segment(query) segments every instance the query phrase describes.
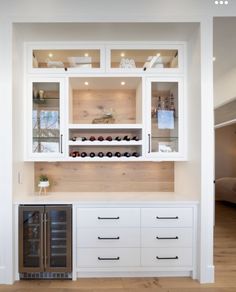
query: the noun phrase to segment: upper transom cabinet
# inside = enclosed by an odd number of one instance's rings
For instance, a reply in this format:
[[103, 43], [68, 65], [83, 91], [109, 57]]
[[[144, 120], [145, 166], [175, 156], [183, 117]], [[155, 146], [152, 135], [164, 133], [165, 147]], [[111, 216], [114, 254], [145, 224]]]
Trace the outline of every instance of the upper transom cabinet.
[[113, 44], [107, 43], [69, 43], [65, 44], [59, 43], [27, 43], [28, 72], [33, 73], [41, 73], [45, 72], [50, 73], [86, 73], [98, 72], [132, 73], [151, 74], [159, 72], [166, 73], [183, 73], [184, 65], [184, 43], [142, 43], [138, 42]]
[[27, 46], [28, 66], [28, 72], [33, 73], [66, 73], [64, 72], [73, 73], [100, 72], [104, 72], [105, 68], [105, 47], [99, 44], [83, 43], [69, 43], [65, 44], [59, 43], [29, 43], [25, 46]]

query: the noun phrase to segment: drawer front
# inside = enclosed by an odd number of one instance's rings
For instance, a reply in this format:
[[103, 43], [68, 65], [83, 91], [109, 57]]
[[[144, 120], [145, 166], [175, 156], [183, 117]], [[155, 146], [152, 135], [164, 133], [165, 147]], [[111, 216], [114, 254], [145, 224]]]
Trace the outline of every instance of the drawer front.
[[140, 226], [140, 208], [77, 208], [77, 227], [136, 227]]
[[192, 208], [145, 208], [141, 209], [141, 225], [147, 227], [191, 227], [193, 224], [193, 213]]
[[140, 228], [99, 228], [77, 228], [77, 247], [82, 247], [86, 248], [91, 247], [140, 247]]
[[193, 237], [193, 233], [191, 228], [142, 228], [141, 233], [141, 246], [144, 247], [192, 247]]
[[140, 266], [140, 248], [77, 248], [77, 267], [96, 267], [100, 268], [115, 267], [131, 267]]
[[144, 266], [168, 267], [183, 267], [192, 266], [192, 259], [193, 257], [191, 248], [142, 248], [141, 251], [141, 265]]

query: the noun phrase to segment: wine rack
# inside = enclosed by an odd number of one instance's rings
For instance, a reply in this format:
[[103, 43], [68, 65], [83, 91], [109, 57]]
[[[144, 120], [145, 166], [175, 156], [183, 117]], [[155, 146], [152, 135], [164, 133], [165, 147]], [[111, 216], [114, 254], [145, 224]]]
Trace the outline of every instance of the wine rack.
[[143, 154], [143, 139], [142, 126], [137, 124], [133, 125], [119, 125], [114, 125], [99, 125], [88, 125], [87, 127], [84, 125], [71, 125], [69, 132], [68, 150], [70, 159], [74, 160], [93, 161], [97, 161], [132, 160], [137, 160], [141, 158]]

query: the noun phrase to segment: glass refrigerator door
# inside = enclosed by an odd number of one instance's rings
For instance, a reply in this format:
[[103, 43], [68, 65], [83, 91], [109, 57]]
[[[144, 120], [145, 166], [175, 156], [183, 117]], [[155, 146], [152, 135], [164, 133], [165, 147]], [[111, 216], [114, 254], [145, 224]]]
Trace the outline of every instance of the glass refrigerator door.
[[179, 119], [178, 115], [179, 99], [179, 86], [178, 82], [166, 82], [152, 81], [151, 84], [151, 107], [150, 111], [151, 119], [151, 133], [149, 137], [149, 153], [157, 153], [163, 155], [167, 155], [171, 153], [175, 153], [179, 152]]
[[71, 272], [72, 268], [71, 265], [71, 244], [72, 246], [71, 237], [71, 207], [46, 207], [47, 219], [48, 217], [47, 226], [47, 235], [48, 249], [47, 247], [48, 253], [48, 262], [47, 271], [56, 271]]
[[37, 208], [31, 207], [20, 207], [20, 236], [19, 240], [20, 244], [20, 254], [19, 271], [22, 272], [28, 271], [27, 272], [33, 271], [32, 272], [42, 271], [43, 267], [43, 213], [44, 207], [38, 207]]

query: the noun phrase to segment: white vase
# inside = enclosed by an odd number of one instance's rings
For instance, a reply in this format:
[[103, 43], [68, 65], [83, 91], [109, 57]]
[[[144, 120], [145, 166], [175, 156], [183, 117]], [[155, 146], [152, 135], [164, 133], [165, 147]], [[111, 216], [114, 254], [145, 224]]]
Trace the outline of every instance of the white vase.
[[49, 181], [40, 181], [38, 185], [38, 187], [43, 187], [41, 188], [45, 187], [49, 187], [50, 185]]

